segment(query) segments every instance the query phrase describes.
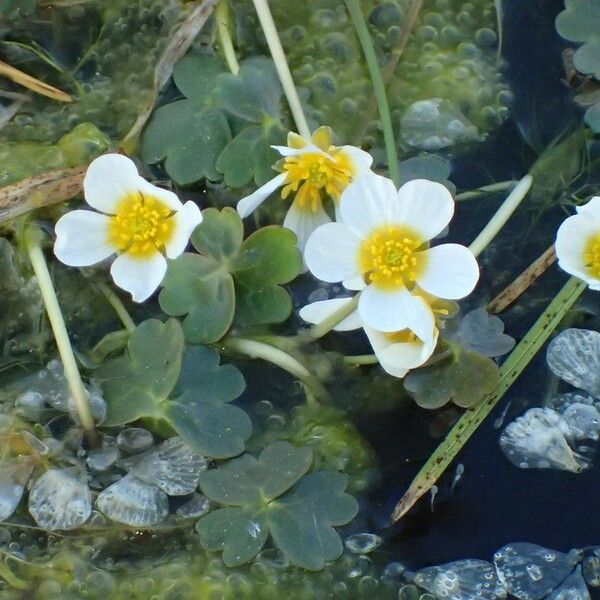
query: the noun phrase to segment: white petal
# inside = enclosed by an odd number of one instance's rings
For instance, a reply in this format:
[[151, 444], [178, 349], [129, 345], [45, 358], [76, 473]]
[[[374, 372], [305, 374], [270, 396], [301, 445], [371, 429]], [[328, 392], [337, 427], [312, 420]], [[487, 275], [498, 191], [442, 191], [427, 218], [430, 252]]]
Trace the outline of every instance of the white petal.
[[281, 173], [263, 185], [250, 195], [240, 200], [237, 205], [237, 211], [241, 218], [245, 218], [260, 206], [275, 190], [283, 185], [287, 176], [287, 173]]
[[340, 200], [340, 220], [360, 238], [366, 237], [375, 229], [390, 222], [390, 214], [392, 205], [397, 203], [397, 192], [392, 181], [369, 171], [356, 179], [343, 191]]
[[369, 153], [357, 147], [349, 145], [344, 145], [339, 148], [339, 152], [346, 154], [349, 158], [353, 166], [354, 171], [353, 178], [356, 179], [369, 171], [372, 165], [373, 159]]
[[[307, 322], [314, 324], [318, 324], [335, 312], [340, 309], [352, 299], [350, 298], [338, 298], [328, 300], [320, 301], [304, 306], [299, 312], [300, 317]], [[348, 331], [357, 329], [362, 327], [362, 323], [358, 311], [354, 312], [338, 324], [334, 329], [336, 331]]]
[[188, 201], [170, 218], [175, 221], [175, 225], [172, 239], [165, 244], [166, 253], [168, 258], [173, 259], [178, 257], [185, 249], [194, 230], [202, 222], [202, 214], [198, 206], [193, 201]]
[[360, 241], [343, 223], [328, 223], [318, 227], [308, 240], [305, 250], [304, 259], [309, 269], [316, 278], [329, 282], [337, 282], [355, 277], [360, 275], [357, 259]]
[[600, 219], [600, 196], [595, 196], [590, 199], [587, 203], [581, 206], [576, 207], [577, 214], [583, 214]]
[[591, 287], [600, 284], [600, 281], [592, 277], [585, 265], [583, 256], [586, 244], [591, 237], [600, 234], [600, 223], [594, 219], [588, 218], [588, 213], [584, 212], [567, 218], [560, 226], [557, 233], [555, 245], [559, 265], [563, 270], [572, 275], [579, 277], [587, 282]]
[[425, 270], [417, 279], [418, 285], [426, 292], [440, 298], [454, 300], [463, 298], [472, 292], [479, 278], [479, 268], [475, 258], [468, 248], [457, 244], [443, 244], [429, 249], [423, 252], [427, 257], [425, 261]]
[[166, 258], [158, 251], [150, 257], [144, 259], [134, 258], [125, 253], [117, 257], [113, 263], [111, 269], [111, 274], [116, 285], [121, 288], [131, 293], [132, 297], [135, 302], [144, 302], [158, 288], [166, 272], [167, 266]]
[[453, 216], [455, 204], [452, 196], [446, 187], [439, 183], [423, 179], [416, 179], [405, 183], [398, 192], [398, 200], [394, 207], [392, 215], [392, 220], [411, 228], [418, 233], [423, 240], [427, 241], [432, 239], [445, 229]]
[[55, 226], [56, 238], [54, 246], [54, 252], [58, 259], [65, 264], [72, 266], [88, 266], [100, 262], [113, 254], [117, 250], [109, 245], [107, 231], [110, 218], [105, 215], [85, 210], [73, 210], [60, 218]]
[[426, 338], [431, 335], [433, 320], [432, 312], [427, 303], [420, 297], [411, 295], [405, 287], [394, 291], [382, 291], [371, 284], [362, 291], [359, 301], [359, 311], [362, 319], [368, 326], [383, 332], [396, 332], [408, 328], [415, 332], [419, 337]]
[[412, 342], [393, 342], [383, 333], [366, 326], [365, 331], [373, 349], [382, 367], [385, 371], [394, 376], [402, 378], [406, 375], [409, 370], [420, 366], [426, 362], [433, 352], [436, 346], [438, 337], [438, 331], [435, 327], [433, 333], [425, 344], [422, 340], [418, 338]]
[[144, 181], [139, 175], [134, 162], [125, 156], [117, 154], [106, 154], [95, 159], [88, 167], [83, 183], [84, 195], [87, 203], [95, 209], [108, 214], [114, 214], [117, 203], [123, 196], [138, 191], [140, 184], [140, 180]]
[[366, 285], [363, 274], [360, 274], [342, 281], [343, 286], [348, 290], [360, 290], [365, 289]]
[[138, 179], [138, 192], [142, 193], [145, 196], [151, 196], [162, 202], [173, 211], [177, 211], [182, 208], [182, 204], [177, 195], [172, 191], [161, 188], [150, 183], [140, 176]]
[[283, 226], [289, 229], [295, 233], [297, 237], [297, 247], [303, 252], [309, 237], [320, 225], [331, 222], [330, 218], [320, 203], [316, 212], [300, 207], [299, 203], [295, 200], [292, 204], [283, 222]]

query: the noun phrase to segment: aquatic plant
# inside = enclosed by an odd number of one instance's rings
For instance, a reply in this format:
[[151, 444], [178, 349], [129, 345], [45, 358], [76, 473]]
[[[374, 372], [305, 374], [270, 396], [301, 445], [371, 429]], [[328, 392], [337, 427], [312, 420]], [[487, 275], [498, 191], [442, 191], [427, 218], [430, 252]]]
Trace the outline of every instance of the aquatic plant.
[[174, 193], [152, 185], [139, 176], [134, 163], [128, 158], [114, 154], [108, 154], [94, 160], [89, 166], [83, 184], [86, 202], [99, 212], [75, 210], [64, 215], [56, 224], [56, 239], [54, 251], [61, 262], [71, 266], [87, 266], [96, 264], [117, 253], [117, 257], [111, 265], [111, 275], [116, 285], [130, 292], [134, 301], [143, 302], [158, 288], [168, 268], [164, 254], [171, 259], [177, 258], [184, 250], [193, 231], [203, 218], [197, 204], [190, 201], [182, 204]]

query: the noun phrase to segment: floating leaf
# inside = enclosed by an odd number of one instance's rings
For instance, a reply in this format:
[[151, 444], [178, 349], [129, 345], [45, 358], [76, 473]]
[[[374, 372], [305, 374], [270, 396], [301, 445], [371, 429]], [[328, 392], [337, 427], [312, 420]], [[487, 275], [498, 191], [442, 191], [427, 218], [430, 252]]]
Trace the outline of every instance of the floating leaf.
[[183, 322], [183, 329], [187, 340], [193, 343], [212, 343], [222, 338], [229, 329], [234, 319], [241, 325], [254, 325], [283, 322], [289, 315], [292, 307], [289, 295], [281, 286], [295, 278], [301, 272], [302, 264], [301, 254], [296, 247], [296, 238], [292, 232], [279, 226], [269, 226], [260, 229], [243, 241], [243, 224], [236, 211], [228, 207], [221, 211], [211, 208], [203, 210], [203, 220], [192, 236], [192, 243], [200, 254], [185, 253], [170, 263], [159, 299], [162, 310], [173, 316], [186, 316]]
[[95, 377], [101, 384], [108, 406], [107, 416], [104, 424], [108, 426], [121, 425], [146, 416], [158, 416], [158, 405], [168, 397], [179, 377], [184, 342], [180, 325], [174, 318], [165, 323], [152, 319], [140, 323], [129, 339], [126, 352], [123, 356], [108, 361], [95, 372]]
[[164, 415], [190, 447], [199, 453], [218, 458], [227, 458], [243, 452], [245, 443], [252, 433], [252, 424], [247, 414], [241, 408], [228, 404], [242, 393], [245, 387], [245, 381], [239, 370], [231, 365], [219, 365], [219, 354], [214, 350], [201, 346], [195, 346], [187, 349], [184, 354], [180, 378], [174, 392], [174, 398], [165, 407]]
[[[225, 506], [204, 516], [196, 525], [204, 545], [208, 550], [222, 550], [224, 563], [231, 567], [247, 562], [259, 552], [270, 533], [276, 545], [290, 560], [299, 566], [314, 570], [322, 569], [325, 562], [336, 558], [342, 553], [342, 543], [333, 526], [345, 524], [354, 517], [357, 511], [356, 500], [344, 492], [348, 480], [345, 476], [336, 472], [321, 471], [304, 476], [312, 461], [312, 453], [308, 447], [297, 448], [286, 442], [277, 441], [264, 449], [258, 459], [246, 454], [217, 469], [203, 472], [200, 483], [202, 490], [207, 496]], [[287, 491], [299, 481], [293, 491]]]
[[215, 457], [224, 458], [239, 454], [244, 450], [244, 442], [250, 437], [252, 428], [248, 415], [241, 408], [227, 404], [242, 393], [246, 383], [238, 369], [230, 365], [220, 365], [217, 351], [201, 346], [188, 347], [184, 352], [183, 333], [178, 321], [171, 320], [164, 324], [156, 320], [148, 320], [139, 325], [131, 335], [125, 356], [109, 360], [95, 372], [102, 386], [109, 407], [106, 425], [120, 425], [142, 418], [150, 418], [164, 421], [176, 431], [195, 452]]
[[452, 170], [451, 165], [445, 159], [433, 154], [422, 154], [404, 160], [398, 163], [399, 179], [398, 187], [409, 181], [416, 179], [426, 179], [432, 181], [438, 182], [448, 188], [453, 195], [456, 191], [456, 187], [448, 179]]
[[497, 357], [508, 353], [513, 349], [515, 341], [512, 337], [504, 333], [504, 324], [500, 318], [489, 314], [485, 308], [478, 308], [467, 313], [461, 320], [456, 331], [450, 334], [446, 334], [446, 338], [460, 345], [467, 350], [486, 357]]
[[411, 393], [419, 406], [430, 409], [439, 408], [451, 400], [460, 407], [470, 407], [482, 400], [485, 395], [493, 391], [499, 379], [499, 371], [497, 366], [492, 360], [454, 344], [450, 344], [451, 356], [434, 365], [411, 371], [404, 380], [404, 388]]

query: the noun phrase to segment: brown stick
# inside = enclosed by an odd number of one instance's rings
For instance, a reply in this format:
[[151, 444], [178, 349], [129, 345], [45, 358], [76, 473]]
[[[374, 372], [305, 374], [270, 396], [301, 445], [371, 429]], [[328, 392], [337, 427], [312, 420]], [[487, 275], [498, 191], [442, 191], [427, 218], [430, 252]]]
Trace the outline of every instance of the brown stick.
[[0, 60], [0, 75], [3, 75], [15, 82], [38, 94], [43, 95], [52, 99], [63, 102], [72, 102], [73, 98], [68, 94], [27, 74]]
[[[387, 62], [383, 69], [382, 76], [385, 85], [387, 85], [391, 79], [407, 44], [413, 29], [420, 13], [424, 0], [413, 0], [408, 13], [398, 42], [392, 49]], [[365, 117], [362, 125], [355, 135], [354, 140], [354, 145], [361, 146], [363, 138], [369, 123], [375, 114], [377, 107], [376, 97], [372, 94], [369, 100], [365, 113]]]
[[87, 168], [87, 164], [78, 167], [52, 170], [24, 179], [14, 184], [6, 186], [0, 188], [0, 223], [8, 221], [33, 209], [58, 203], [71, 198], [82, 192], [83, 179]]
[[552, 245], [540, 256], [508, 286], [489, 303], [486, 308], [489, 313], [497, 314], [503, 311], [519, 297], [523, 293], [546, 271], [548, 267], [554, 263], [556, 259], [555, 247]]

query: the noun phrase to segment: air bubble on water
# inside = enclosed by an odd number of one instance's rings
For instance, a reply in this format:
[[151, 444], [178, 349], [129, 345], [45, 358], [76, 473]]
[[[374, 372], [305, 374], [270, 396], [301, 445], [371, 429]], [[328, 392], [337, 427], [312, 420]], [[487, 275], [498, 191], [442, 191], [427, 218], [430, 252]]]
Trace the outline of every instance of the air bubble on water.
[[494, 556], [494, 560], [499, 579], [510, 595], [520, 600], [540, 600], [557, 588], [571, 572], [579, 559], [578, 553], [574, 552], [567, 554], [548, 549], [534, 544], [521, 542], [508, 545], [500, 549]]
[[502, 599], [506, 597], [506, 593], [497, 576], [493, 564], [486, 561], [471, 559], [465, 559], [443, 565], [425, 568], [417, 572], [414, 578], [414, 583], [432, 594], [439, 600], [462, 598], [466, 599], [477, 598], [484, 600]]
[[168, 498], [166, 494], [156, 487], [143, 482], [128, 474], [101, 492], [96, 501], [99, 510], [112, 520], [129, 525], [139, 527], [154, 525], [162, 521], [168, 513]]
[[28, 505], [29, 511], [38, 525], [47, 531], [58, 530], [67, 530], [79, 528], [89, 518], [91, 511], [91, 492], [81, 475], [74, 469], [67, 468], [63, 469], [51, 468], [41, 475], [35, 482], [30, 492]]
[[357, 554], [368, 554], [383, 544], [383, 539], [378, 535], [370, 533], [359, 533], [350, 536], [346, 539], [345, 544], [346, 548], [351, 552]]
[[208, 462], [206, 458], [196, 453], [177, 435], [166, 440], [157, 446], [144, 453], [131, 469], [130, 473], [140, 480], [158, 487], [168, 495], [178, 496], [191, 494], [197, 488], [201, 472], [207, 468]]
[[501, 448], [509, 461], [519, 468], [551, 468], [575, 472], [580, 472], [589, 465], [589, 460], [575, 452], [569, 445], [567, 440], [571, 438], [572, 433], [568, 423], [555, 411], [549, 408], [534, 408], [529, 410], [506, 427], [502, 433], [499, 440]]

